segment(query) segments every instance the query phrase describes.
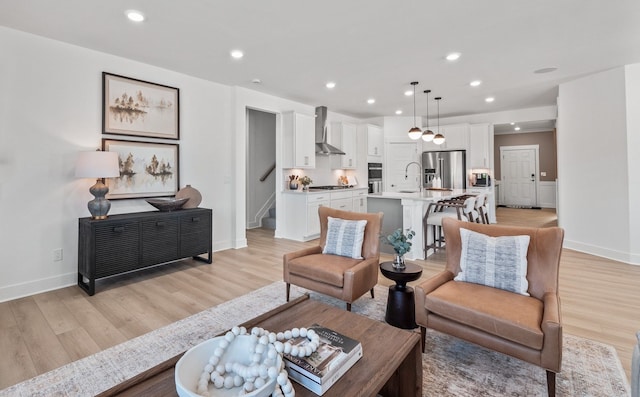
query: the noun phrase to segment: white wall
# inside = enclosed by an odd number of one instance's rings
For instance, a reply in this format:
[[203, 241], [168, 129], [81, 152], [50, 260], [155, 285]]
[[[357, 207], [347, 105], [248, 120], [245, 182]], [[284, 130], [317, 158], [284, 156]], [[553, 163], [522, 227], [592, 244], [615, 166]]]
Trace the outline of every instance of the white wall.
[[630, 226], [629, 237], [631, 252], [631, 262], [640, 264], [640, 154], [640, 64], [625, 66], [626, 84], [626, 104], [627, 126], [627, 151], [628, 167], [629, 210]]
[[[633, 251], [638, 249], [637, 239], [633, 245], [630, 239], [630, 231], [638, 229], [639, 217], [630, 212], [630, 207], [638, 203], [630, 200], [639, 198], [630, 196], [630, 178], [638, 178], [629, 174], [637, 174], [637, 160], [628, 159], [635, 147], [627, 142], [628, 136], [638, 133], [630, 130], [627, 121], [627, 111], [626, 90], [630, 88], [625, 79], [625, 67], [611, 70], [592, 75], [560, 85], [558, 104], [558, 130], [557, 134], [559, 206], [560, 216], [559, 223], [565, 230], [565, 246], [570, 248], [626, 262], [633, 262]], [[632, 91], [636, 93], [640, 86], [635, 86]], [[635, 162], [635, 168], [630, 166], [630, 161]]]
[[[77, 261], [78, 218], [89, 216], [86, 203], [93, 198], [87, 190], [96, 181], [74, 178], [75, 159], [79, 151], [99, 148], [103, 136], [101, 132], [101, 73], [105, 71], [180, 88], [181, 129], [180, 150], [180, 186], [189, 184], [201, 191], [203, 198], [202, 207], [212, 208], [214, 213], [214, 250], [231, 246], [233, 219], [230, 206], [234, 194], [230, 180], [233, 142], [229, 115], [231, 110], [232, 88], [148, 65], [1, 27], [0, 32], [0, 124], [0, 301], [77, 283]], [[110, 214], [154, 210], [144, 200], [113, 200]], [[64, 254], [63, 261], [53, 262], [53, 251], [62, 247]]]

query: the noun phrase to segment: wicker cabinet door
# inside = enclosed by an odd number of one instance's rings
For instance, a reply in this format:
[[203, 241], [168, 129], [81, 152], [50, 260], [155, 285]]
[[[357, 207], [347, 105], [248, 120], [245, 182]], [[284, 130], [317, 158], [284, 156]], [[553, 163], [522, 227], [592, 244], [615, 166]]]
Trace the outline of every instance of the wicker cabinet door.
[[182, 215], [180, 218], [180, 257], [195, 256], [210, 251], [211, 241], [211, 211], [202, 211], [194, 214]]
[[178, 221], [177, 217], [169, 217], [165, 216], [142, 221], [142, 260], [141, 267], [151, 266], [156, 264], [179, 259], [178, 244]]
[[139, 233], [139, 222], [135, 221], [129, 222], [112, 222], [101, 224], [95, 224], [95, 278], [105, 277], [132, 270], [138, 268], [140, 260]]

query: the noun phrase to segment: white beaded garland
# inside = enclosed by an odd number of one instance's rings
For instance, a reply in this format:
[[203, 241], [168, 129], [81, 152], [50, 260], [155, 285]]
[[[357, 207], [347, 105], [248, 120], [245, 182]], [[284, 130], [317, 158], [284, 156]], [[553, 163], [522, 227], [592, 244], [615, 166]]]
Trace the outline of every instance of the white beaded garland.
[[[262, 387], [271, 379], [275, 379], [277, 385], [272, 395], [274, 397], [295, 397], [295, 392], [286, 372], [284, 362], [280, 361], [280, 367], [275, 366], [277, 355], [288, 354], [301, 357], [310, 356], [317, 348], [319, 344], [319, 337], [314, 331], [303, 328], [295, 328], [283, 332], [273, 333], [256, 326], [248, 333], [245, 327], [234, 326], [220, 341], [204, 368], [197, 385], [198, 395], [209, 396], [208, 387], [209, 381], [218, 389], [224, 388], [229, 389], [242, 386], [240, 395], [244, 395]], [[251, 364], [245, 365], [235, 362], [220, 362], [226, 350], [239, 335], [249, 335], [251, 346], [248, 352]], [[298, 347], [282, 341], [305, 336], [309, 342], [304, 346]]]

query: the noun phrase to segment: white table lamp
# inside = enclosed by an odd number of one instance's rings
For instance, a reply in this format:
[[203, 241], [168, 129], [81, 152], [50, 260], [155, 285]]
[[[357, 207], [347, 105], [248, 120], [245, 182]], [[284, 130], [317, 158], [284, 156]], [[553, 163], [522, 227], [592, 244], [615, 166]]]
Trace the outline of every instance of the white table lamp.
[[88, 202], [88, 207], [93, 219], [106, 219], [111, 204], [105, 197], [109, 190], [107, 186], [103, 183], [103, 178], [116, 177], [120, 176], [118, 156], [117, 152], [97, 151], [81, 152], [77, 158], [75, 177], [90, 178], [97, 178], [96, 183], [90, 188], [90, 192], [95, 198]]

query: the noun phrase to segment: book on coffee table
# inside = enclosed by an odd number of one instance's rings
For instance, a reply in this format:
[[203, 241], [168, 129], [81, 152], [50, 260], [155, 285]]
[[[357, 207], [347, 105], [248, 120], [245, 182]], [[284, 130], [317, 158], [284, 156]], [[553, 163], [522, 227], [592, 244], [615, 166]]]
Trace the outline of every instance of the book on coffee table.
[[[302, 358], [284, 354], [285, 365], [291, 378], [315, 393], [321, 395], [329, 388], [350, 368], [362, 357], [362, 345], [357, 341], [327, 328], [315, 324], [307, 329], [313, 329], [320, 338], [320, 344], [317, 349], [311, 356]], [[303, 346], [310, 342], [307, 338], [298, 337], [287, 341], [294, 346]]]

